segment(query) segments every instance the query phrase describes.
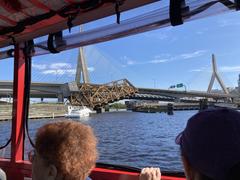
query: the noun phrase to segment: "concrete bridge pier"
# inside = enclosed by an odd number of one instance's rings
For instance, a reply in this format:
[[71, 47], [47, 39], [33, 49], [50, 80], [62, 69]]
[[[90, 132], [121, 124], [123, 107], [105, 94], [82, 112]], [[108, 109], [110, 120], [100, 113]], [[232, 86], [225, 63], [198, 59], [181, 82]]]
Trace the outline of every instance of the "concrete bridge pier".
[[181, 101], [179, 97], [175, 97], [174, 103], [180, 103]]
[[104, 108], [105, 112], [109, 112], [110, 107], [108, 106], [110, 105], [105, 105]]
[[93, 109], [97, 112], [95, 113], [100, 113], [105, 112], [105, 108], [103, 107], [96, 107]]
[[172, 103], [168, 103], [167, 106], [167, 114], [169, 115], [173, 115], [173, 111], [174, 107]]
[[58, 101], [59, 103], [63, 103], [64, 101], [64, 97], [62, 93], [58, 93], [60, 94], [57, 94]]
[[199, 104], [199, 108], [200, 112], [202, 110], [204, 110], [208, 108], [208, 99], [204, 98], [206, 99], [200, 99]]

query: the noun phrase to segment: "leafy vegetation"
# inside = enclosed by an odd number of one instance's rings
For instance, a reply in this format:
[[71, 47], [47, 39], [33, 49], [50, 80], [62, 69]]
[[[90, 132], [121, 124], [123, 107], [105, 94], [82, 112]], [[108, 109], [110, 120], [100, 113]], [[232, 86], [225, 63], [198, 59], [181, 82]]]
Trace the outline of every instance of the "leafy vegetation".
[[126, 109], [127, 108], [125, 104], [119, 103], [114, 103], [108, 106], [112, 109]]

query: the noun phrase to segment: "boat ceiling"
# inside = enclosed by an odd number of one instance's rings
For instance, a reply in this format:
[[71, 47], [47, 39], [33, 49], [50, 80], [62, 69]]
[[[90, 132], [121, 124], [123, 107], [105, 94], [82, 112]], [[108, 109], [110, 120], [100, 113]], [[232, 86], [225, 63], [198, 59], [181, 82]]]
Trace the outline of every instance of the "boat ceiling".
[[3, 47], [8, 46], [16, 42], [26, 41], [42, 36], [60, 31], [68, 28], [70, 23], [74, 26], [82, 24], [102, 18], [112, 15], [116, 13], [116, 3], [119, 4], [119, 11], [121, 12], [151, 3], [158, 1], [159, 0], [0, 0], [0, 48]]

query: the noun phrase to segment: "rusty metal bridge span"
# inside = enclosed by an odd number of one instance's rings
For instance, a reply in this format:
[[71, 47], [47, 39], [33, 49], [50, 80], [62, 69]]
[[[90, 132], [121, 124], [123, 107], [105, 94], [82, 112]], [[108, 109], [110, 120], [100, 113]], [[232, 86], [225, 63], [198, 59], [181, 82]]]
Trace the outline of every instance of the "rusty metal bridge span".
[[127, 98], [132, 97], [133, 97], [138, 90], [126, 79], [122, 79], [122, 80], [110, 82], [110, 83], [98, 85], [99, 84], [94, 84], [82, 83], [84, 84], [69, 83], [68, 88], [65, 92], [65, 96], [67, 96], [69, 100], [72, 105], [82, 105], [94, 108], [97, 107], [101, 107], [108, 104], [118, 100]]

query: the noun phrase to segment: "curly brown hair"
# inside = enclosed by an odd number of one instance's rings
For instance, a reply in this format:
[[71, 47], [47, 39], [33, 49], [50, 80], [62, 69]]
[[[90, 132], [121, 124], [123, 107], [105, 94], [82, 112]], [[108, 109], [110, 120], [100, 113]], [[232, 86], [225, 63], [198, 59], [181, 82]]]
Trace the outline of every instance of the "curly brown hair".
[[70, 121], [62, 121], [45, 125], [39, 129], [36, 135], [36, 150], [39, 155], [49, 164], [54, 164], [62, 176], [64, 180], [85, 180], [88, 175], [92, 169], [95, 165], [98, 155], [96, 145], [97, 145], [97, 141], [92, 129], [90, 126], [84, 125], [78, 122]]

